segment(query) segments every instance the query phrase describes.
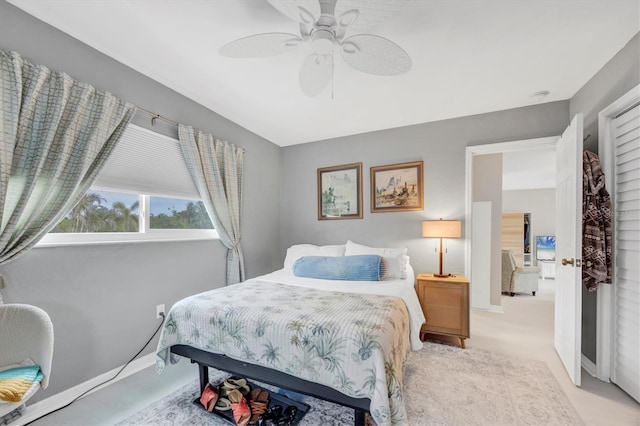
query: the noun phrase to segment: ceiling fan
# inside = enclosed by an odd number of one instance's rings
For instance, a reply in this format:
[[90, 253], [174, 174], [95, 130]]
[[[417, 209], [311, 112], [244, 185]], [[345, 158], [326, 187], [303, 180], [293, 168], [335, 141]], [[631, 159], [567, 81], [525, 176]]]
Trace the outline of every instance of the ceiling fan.
[[271, 56], [291, 51], [303, 44], [311, 44], [311, 52], [303, 62], [299, 71], [299, 83], [303, 93], [311, 97], [320, 94], [331, 80], [333, 73], [333, 46], [338, 48], [343, 59], [348, 65], [362, 72], [379, 75], [398, 75], [408, 72], [412, 65], [411, 58], [400, 46], [385, 38], [371, 34], [358, 34], [362, 30], [377, 24], [390, 17], [396, 15], [409, 0], [266, 0], [276, 9], [289, 18], [299, 23], [300, 35], [276, 32], [258, 34], [238, 39], [222, 46], [219, 50], [220, 55], [236, 58], [251, 58]]

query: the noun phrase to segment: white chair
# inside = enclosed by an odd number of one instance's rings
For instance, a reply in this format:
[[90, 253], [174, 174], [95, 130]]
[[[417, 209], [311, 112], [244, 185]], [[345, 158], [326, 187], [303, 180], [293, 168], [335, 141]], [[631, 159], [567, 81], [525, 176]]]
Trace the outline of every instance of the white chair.
[[517, 267], [512, 250], [502, 250], [502, 293], [509, 293], [511, 297], [520, 292], [525, 293], [531, 293], [534, 297], [538, 289], [538, 280], [539, 268], [534, 266]]
[[44, 379], [39, 383], [34, 383], [23, 396], [20, 402], [8, 402], [0, 400], [0, 424], [3, 424], [3, 418], [7, 419], [12, 411], [23, 409], [26, 401], [40, 389], [44, 389], [48, 386], [51, 369], [53, 350], [53, 326], [49, 316], [45, 311], [35, 306], [23, 304], [0, 304], [0, 371], [10, 366], [16, 366], [22, 364], [32, 364], [39, 365]]

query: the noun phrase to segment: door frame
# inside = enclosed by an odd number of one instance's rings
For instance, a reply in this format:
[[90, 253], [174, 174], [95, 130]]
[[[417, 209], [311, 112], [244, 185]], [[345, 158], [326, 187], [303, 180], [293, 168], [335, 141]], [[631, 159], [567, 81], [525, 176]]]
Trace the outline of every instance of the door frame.
[[[610, 382], [613, 358], [613, 335], [614, 331], [613, 326], [614, 305], [613, 282], [612, 285], [598, 285], [596, 307], [597, 312], [596, 333], [596, 355], [595, 376], [602, 381]], [[598, 115], [598, 154], [607, 184], [611, 183], [610, 178], [613, 172], [613, 159], [611, 155], [615, 137], [612, 122], [619, 115], [640, 101], [640, 85], [637, 85], [601, 111]], [[615, 247], [615, 221], [612, 221], [613, 243]], [[615, 204], [615, 194], [610, 192], [612, 208]], [[615, 258], [614, 256], [612, 267], [615, 268]]]
[[[560, 135], [547, 137], [512, 141], [470, 146], [466, 147], [465, 204], [465, 235], [472, 235], [472, 218], [473, 196], [472, 190], [473, 186], [473, 156], [477, 155], [494, 154], [544, 148], [555, 149], [556, 143], [560, 139]], [[465, 239], [465, 275], [473, 282], [471, 266], [471, 243], [470, 239]], [[499, 312], [503, 311], [501, 305], [489, 305], [488, 310]]]

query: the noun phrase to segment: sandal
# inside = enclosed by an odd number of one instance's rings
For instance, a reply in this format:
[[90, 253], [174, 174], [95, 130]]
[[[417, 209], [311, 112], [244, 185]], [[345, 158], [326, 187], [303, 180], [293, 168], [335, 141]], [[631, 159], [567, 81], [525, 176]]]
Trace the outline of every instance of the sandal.
[[282, 416], [277, 419], [277, 424], [280, 425], [292, 425], [296, 415], [297, 415], [298, 409], [296, 406], [291, 405], [286, 408], [282, 414]]
[[233, 411], [233, 416], [237, 426], [246, 426], [248, 423], [251, 416], [251, 412], [247, 403], [247, 401], [240, 391], [236, 389], [229, 391], [228, 397]]
[[256, 387], [251, 392], [249, 395], [249, 403], [251, 410], [251, 417], [248, 424], [254, 424], [258, 422], [263, 414], [267, 411], [269, 400], [269, 392], [260, 388]]
[[239, 390], [244, 397], [249, 393], [250, 389], [245, 378], [236, 379], [230, 378], [225, 380], [221, 386], [220, 392], [220, 396], [228, 396], [228, 393], [232, 390]]
[[242, 378], [227, 378], [229, 379], [225, 380], [224, 384], [228, 386], [234, 386], [236, 387], [247, 386], [247, 382], [246, 379]]
[[207, 384], [202, 392], [200, 399], [200, 402], [205, 409], [209, 412], [212, 412], [218, 400], [218, 393], [216, 389], [209, 382]]
[[231, 404], [229, 400], [229, 399], [223, 397], [219, 397], [217, 402], [216, 403], [214, 408], [219, 411], [226, 411], [231, 410]]
[[282, 406], [276, 405], [267, 410], [260, 418], [260, 425], [266, 425], [275, 424], [282, 413]]

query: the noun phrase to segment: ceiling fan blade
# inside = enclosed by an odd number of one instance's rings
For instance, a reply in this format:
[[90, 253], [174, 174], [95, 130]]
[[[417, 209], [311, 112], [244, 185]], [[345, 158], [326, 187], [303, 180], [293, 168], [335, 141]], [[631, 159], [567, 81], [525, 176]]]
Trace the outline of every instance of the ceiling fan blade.
[[299, 23], [307, 24], [311, 24], [317, 21], [321, 13], [320, 5], [318, 0], [267, 0], [271, 5], [280, 12], [289, 18]]
[[326, 54], [320, 55], [316, 53], [313, 53], [306, 58], [301, 67], [299, 73], [299, 83], [302, 90], [308, 97], [313, 97], [321, 93], [329, 83], [332, 77], [333, 59], [331, 54]]
[[349, 30], [351, 32], [359, 32], [374, 26], [391, 17], [396, 15], [407, 4], [409, 0], [337, 0], [335, 7], [335, 17], [339, 26]]
[[287, 52], [297, 47], [302, 39], [298, 36], [294, 34], [282, 33], [263, 33], [241, 38], [226, 44], [220, 47], [219, 52], [221, 55], [234, 58], [246, 58], [265, 57], [272, 56]]
[[368, 34], [360, 34], [348, 38], [343, 41], [341, 45], [341, 53], [345, 62], [352, 67], [360, 71], [367, 73], [381, 75], [398, 75], [408, 72], [412, 65], [411, 57], [398, 45], [385, 38]]

